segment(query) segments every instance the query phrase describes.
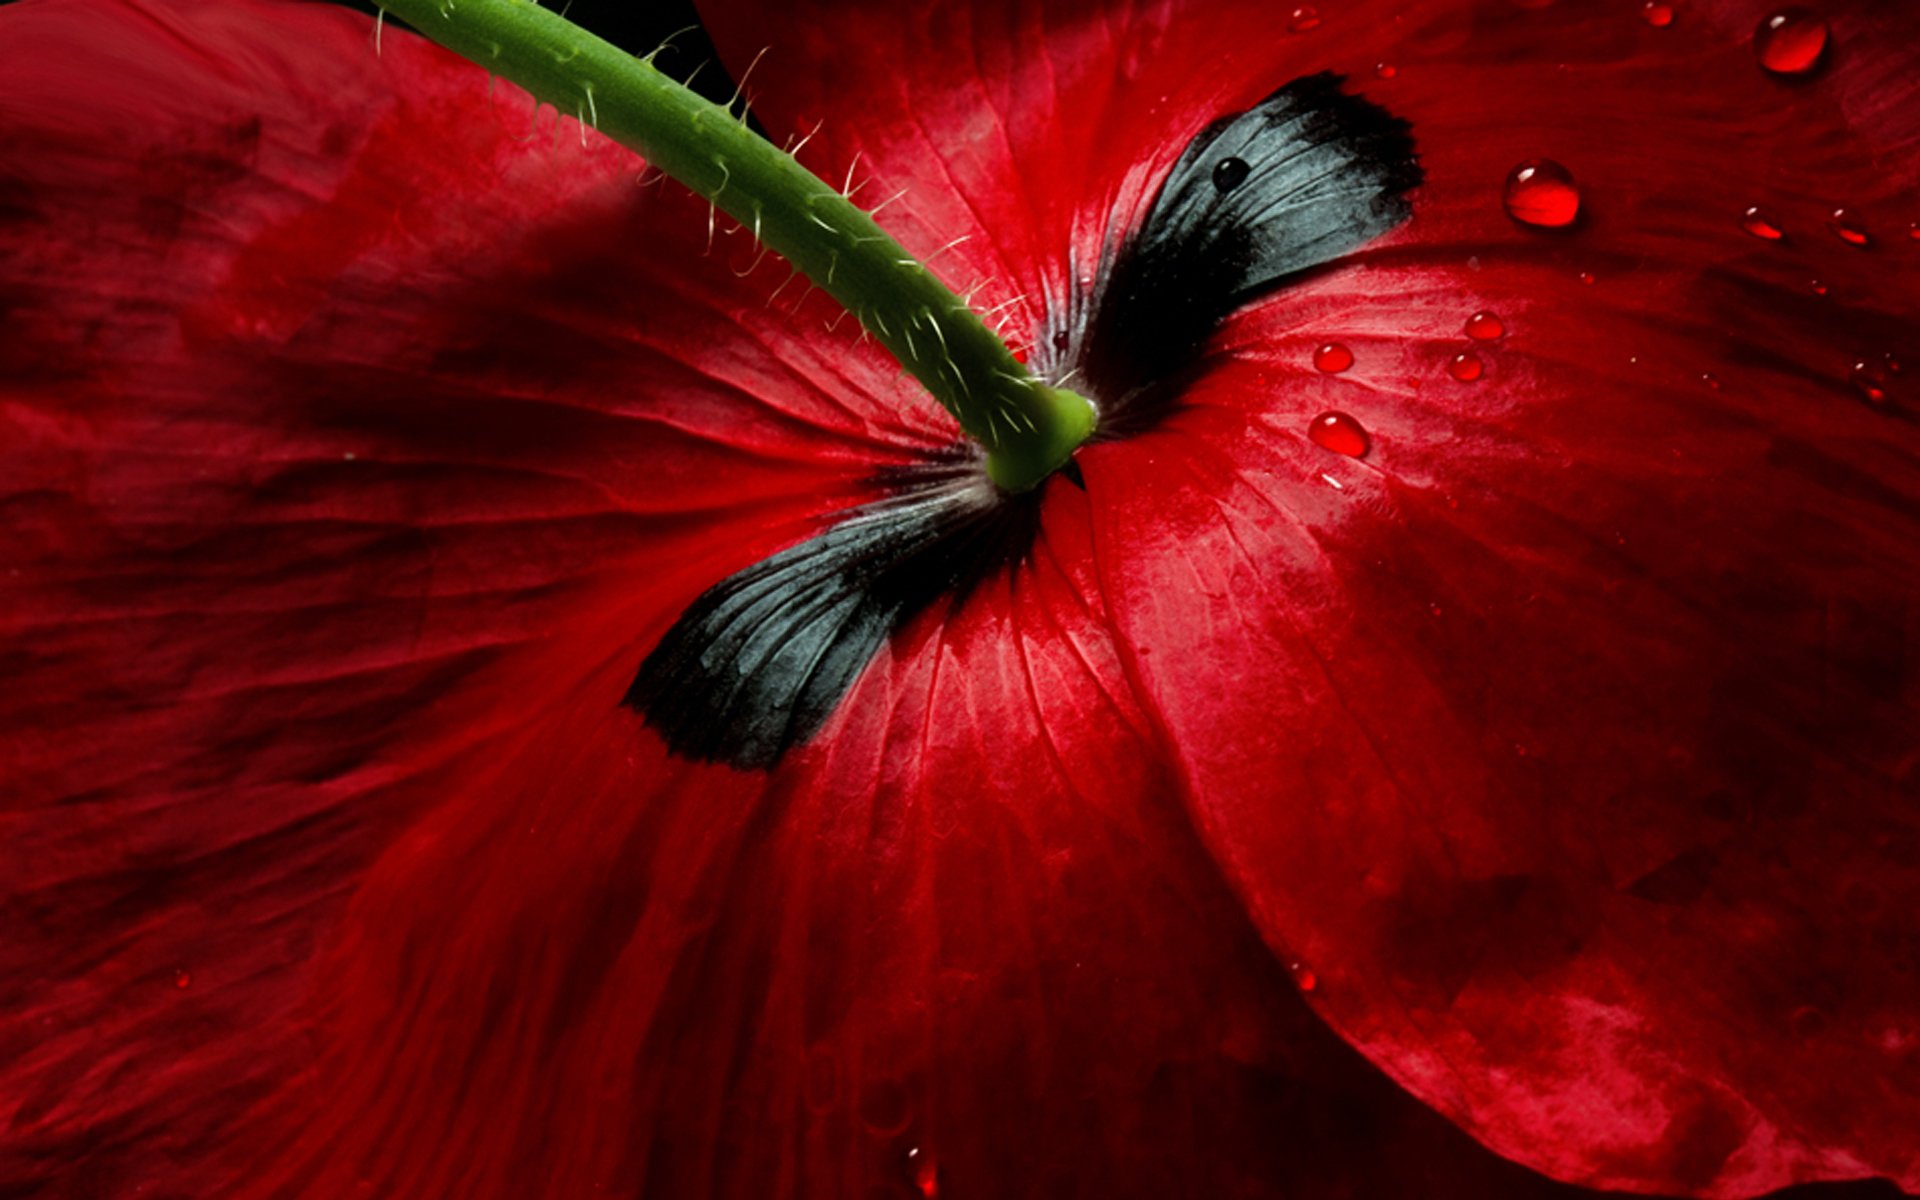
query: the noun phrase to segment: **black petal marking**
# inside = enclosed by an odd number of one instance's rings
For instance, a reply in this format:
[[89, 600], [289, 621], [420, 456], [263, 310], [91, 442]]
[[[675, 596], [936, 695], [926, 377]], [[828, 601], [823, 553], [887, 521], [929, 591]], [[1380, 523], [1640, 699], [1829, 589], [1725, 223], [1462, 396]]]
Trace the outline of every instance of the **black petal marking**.
[[[1102, 402], [1101, 437], [1124, 435], [1151, 422], [1160, 385], [1191, 364], [1221, 321], [1244, 302], [1391, 229], [1411, 214], [1406, 194], [1422, 180], [1408, 126], [1367, 101], [1340, 93], [1338, 76], [1323, 74], [1290, 82], [1252, 110], [1217, 120], [1194, 139], [1165, 180], [1142, 226], [1111, 259], [1094, 294], [1075, 294], [1040, 344], [1038, 367]], [[1039, 492], [1007, 497], [987, 482], [978, 456], [965, 448], [889, 480], [889, 498], [848, 513], [831, 528], [723, 580], [694, 601], [645, 660], [625, 699], [678, 755], [750, 769], [769, 768], [820, 730], [886, 637], [944, 595], [960, 600], [992, 574], [1026, 557], [1036, 536]], [[1062, 473], [1084, 490], [1077, 465]]]
[[1127, 412], [1131, 398], [1189, 366], [1222, 320], [1243, 303], [1304, 270], [1327, 263], [1404, 222], [1412, 211], [1406, 194], [1423, 180], [1408, 124], [1363, 98], [1342, 93], [1339, 76], [1325, 73], [1291, 81], [1249, 111], [1218, 119], [1195, 137], [1168, 175], [1141, 226], [1115, 256], [1085, 330], [1080, 365], [1102, 408], [1103, 436], [1137, 431], [1140, 414]]
[[676, 754], [744, 769], [767, 768], [819, 730], [885, 638], [944, 594], [961, 598], [995, 571], [1026, 556], [1036, 527], [1037, 493], [1014, 497], [999, 494], [969, 454], [908, 473], [891, 497], [852, 512], [830, 529], [747, 568], [709, 589], [686, 610], [642, 665], [623, 702], [642, 713]]

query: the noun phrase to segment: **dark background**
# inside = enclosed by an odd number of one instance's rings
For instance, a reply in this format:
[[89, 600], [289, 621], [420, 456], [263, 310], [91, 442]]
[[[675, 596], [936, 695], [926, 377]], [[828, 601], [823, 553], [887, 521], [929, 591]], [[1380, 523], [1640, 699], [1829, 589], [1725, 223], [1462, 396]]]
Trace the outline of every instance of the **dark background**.
[[[716, 55], [690, 0], [572, 0], [544, 0], [548, 7], [563, 11], [566, 17], [612, 43], [635, 54], [646, 54], [668, 43], [654, 62], [668, 76], [684, 81], [693, 76], [693, 89], [718, 103], [726, 103], [734, 94], [734, 83]], [[347, 6], [370, 14], [378, 11], [372, 0], [338, 0]]]

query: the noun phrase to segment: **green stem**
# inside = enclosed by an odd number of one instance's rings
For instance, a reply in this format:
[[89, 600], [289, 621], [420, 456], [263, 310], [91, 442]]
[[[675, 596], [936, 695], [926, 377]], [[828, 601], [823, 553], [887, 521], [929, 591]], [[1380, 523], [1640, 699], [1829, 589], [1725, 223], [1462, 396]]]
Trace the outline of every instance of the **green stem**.
[[849, 200], [751, 130], [728, 110], [703, 99], [651, 66], [527, 0], [383, 0], [382, 6], [433, 40], [599, 129], [722, 209], [849, 310], [988, 452], [987, 474], [1004, 490], [1032, 489], [1066, 461], [1092, 431], [1094, 415], [1088, 400], [1035, 379], [971, 309]]

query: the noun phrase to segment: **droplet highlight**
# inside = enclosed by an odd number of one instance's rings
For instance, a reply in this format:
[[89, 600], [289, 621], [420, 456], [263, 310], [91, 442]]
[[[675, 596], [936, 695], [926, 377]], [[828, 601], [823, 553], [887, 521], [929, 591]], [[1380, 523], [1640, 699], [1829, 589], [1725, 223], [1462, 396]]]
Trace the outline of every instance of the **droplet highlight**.
[[1842, 241], [1857, 248], [1867, 248], [1871, 243], [1871, 237], [1862, 218], [1857, 213], [1845, 208], [1837, 208], [1831, 214], [1828, 221], [1829, 229]]
[[1309, 436], [1315, 444], [1331, 452], [1356, 459], [1366, 456], [1370, 447], [1370, 440], [1364, 427], [1353, 417], [1343, 412], [1328, 411], [1315, 418], [1310, 427]]
[[1788, 77], [1804, 75], [1819, 65], [1828, 45], [1829, 31], [1826, 21], [1812, 9], [1801, 6], [1792, 6], [1777, 11], [1762, 19], [1754, 34], [1754, 50], [1760, 66], [1773, 74]]
[[1888, 402], [1887, 375], [1872, 362], [1860, 361], [1854, 364], [1851, 373], [1851, 382], [1858, 393], [1869, 403], [1878, 406]]
[[1212, 173], [1212, 180], [1216, 190], [1222, 193], [1230, 192], [1241, 185], [1250, 175], [1250, 166], [1246, 161], [1237, 157], [1226, 157], [1216, 164]]
[[173, 981], [173, 986], [177, 989], [184, 990], [190, 988], [193, 980], [190, 972], [184, 969], [175, 969]]
[[1579, 214], [1581, 200], [1578, 188], [1570, 171], [1550, 158], [1523, 161], [1511, 170], [1507, 178], [1503, 195], [1504, 208], [1512, 219], [1524, 225], [1545, 229], [1561, 229], [1570, 226]]
[[1316, 28], [1321, 22], [1321, 16], [1317, 9], [1310, 5], [1302, 5], [1293, 9], [1289, 21], [1289, 30], [1294, 33], [1302, 33]]
[[1478, 355], [1470, 350], [1456, 355], [1450, 361], [1447, 368], [1449, 375], [1460, 382], [1475, 382], [1484, 375], [1484, 363]]
[[1757, 206], [1752, 206], [1745, 210], [1740, 220], [1740, 226], [1747, 233], [1754, 237], [1769, 241], [1778, 241], [1784, 238], [1784, 231], [1764, 210]]
[[[1376, 65], [1375, 70], [1376, 77], [1384, 80], [1395, 78], [1398, 73], [1397, 67], [1390, 63], [1383, 62]], [[1920, 239], [1920, 231], [1915, 236]], [[1920, 225], [1915, 228], [1920, 230]]]
[[1504, 336], [1506, 329], [1500, 317], [1491, 311], [1483, 310], [1472, 315], [1465, 324], [1465, 332], [1468, 337], [1477, 341], [1488, 342], [1497, 340]]
[[1318, 982], [1315, 972], [1303, 962], [1294, 961], [1289, 964], [1289, 970], [1298, 989], [1306, 994], [1316, 990]]
[[1675, 11], [1673, 5], [1654, 0], [1648, 0], [1641, 8], [1641, 18], [1648, 25], [1655, 28], [1665, 28], [1671, 26], [1675, 17]]
[[1314, 366], [1323, 373], [1333, 374], [1347, 371], [1354, 364], [1354, 356], [1348, 347], [1339, 343], [1326, 343], [1316, 349], [1313, 356]]

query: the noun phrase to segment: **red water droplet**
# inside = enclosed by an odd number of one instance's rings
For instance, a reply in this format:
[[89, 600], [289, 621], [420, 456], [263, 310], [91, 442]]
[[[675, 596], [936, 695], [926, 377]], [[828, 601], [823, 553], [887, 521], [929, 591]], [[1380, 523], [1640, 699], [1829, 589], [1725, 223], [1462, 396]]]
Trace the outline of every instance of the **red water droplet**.
[[1882, 360], [1886, 370], [1893, 375], [1900, 375], [1904, 369], [1902, 362], [1894, 354], [1889, 353], [1883, 356]]
[[1829, 286], [1821, 280], [1816, 279], [1811, 281], [1810, 288], [1815, 295], [1824, 297], [1829, 294]]
[[1510, 217], [1523, 224], [1540, 228], [1558, 229], [1570, 226], [1579, 214], [1580, 195], [1572, 175], [1563, 165], [1547, 158], [1524, 161], [1512, 169], [1506, 181], [1503, 198], [1504, 207]]
[[1596, 283], [1596, 276], [1590, 272], [1581, 272], [1578, 277], [1580, 282], [1584, 285], [1591, 286]]
[[1664, 28], [1669, 26], [1674, 22], [1675, 11], [1672, 5], [1660, 2], [1660, 0], [1647, 0], [1641, 11], [1642, 20], [1651, 27]]
[[1745, 210], [1740, 221], [1741, 228], [1750, 235], [1769, 241], [1777, 241], [1783, 238], [1784, 234], [1780, 227], [1757, 205]]
[[1791, 1015], [1790, 1023], [1794, 1033], [1801, 1038], [1815, 1037], [1824, 1032], [1828, 1023], [1827, 1016], [1814, 1006], [1802, 1006]]
[[931, 1151], [918, 1147], [908, 1149], [907, 1155], [914, 1188], [927, 1200], [932, 1200], [939, 1195], [938, 1170], [937, 1163]]
[[[1383, 62], [1376, 65], [1375, 72], [1377, 78], [1384, 79], [1391, 79], [1397, 76], [1397, 67], [1390, 63]], [[1920, 226], [1916, 226], [1915, 238], [1920, 238]]]
[[1859, 215], [1846, 208], [1837, 208], [1830, 214], [1828, 225], [1835, 236], [1850, 245], [1861, 248], [1869, 246], [1871, 242], [1871, 237]]
[[1829, 38], [1828, 23], [1818, 14], [1806, 7], [1793, 6], [1779, 10], [1763, 19], [1756, 28], [1754, 39], [1755, 54], [1761, 66], [1772, 73], [1789, 76], [1804, 74], [1816, 67], [1824, 54]]
[[1317, 987], [1317, 977], [1313, 970], [1302, 962], [1294, 961], [1289, 964], [1289, 970], [1299, 990], [1303, 992], [1313, 992]]
[[1369, 451], [1370, 443], [1366, 431], [1355, 418], [1342, 412], [1328, 411], [1315, 418], [1310, 426], [1309, 435], [1313, 442], [1326, 450], [1352, 458], [1361, 458]]
[[1712, 373], [1703, 373], [1701, 376], [1701, 381], [1709, 390], [1718, 391], [1722, 388], [1718, 379]]
[[1888, 400], [1887, 381], [1885, 374], [1872, 363], [1861, 361], [1854, 364], [1851, 374], [1851, 380], [1855, 388], [1864, 399], [1875, 405], [1885, 404]]
[[174, 986], [178, 989], [188, 989], [192, 983], [192, 975], [186, 969], [177, 969], [174, 974]]
[[1346, 371], [1353, 365], [1354, 357], [1347, 347], [1339, 343], [1326, 343], [1316, 349], [1313, 356], [1313, 361], [1316, 368], [1324, 373], [1334, 374]]
[[1479, 341], [1492, 341], [1500, 339], [1506, 331], [1503, 323], [1497, 315], [1490, 311], [1482, 310], [1472, 315], [1465, 324], [1465, 332], [1469, 338]]
[[1920, 241], [1920, 221], [1910, 225], [1908, 232], [1909, 238], [1916, 241]]
[[1289, 24], [1290, 31], [1296, 33], [1306, 32], [1318, 26], [1321, 22], [1320, 14], [1314, 6], [1304, 5], [1294, 8], [1291, 14]]
[[1481, 378], [1484, 372], [1484, 364], [1478, 355], [1471, 351], [1466, 351], [1455, 356], [1450, 361], [1447, 368], [1448, 372], [1454, 379], [1464, 382], [1472, 382]]

